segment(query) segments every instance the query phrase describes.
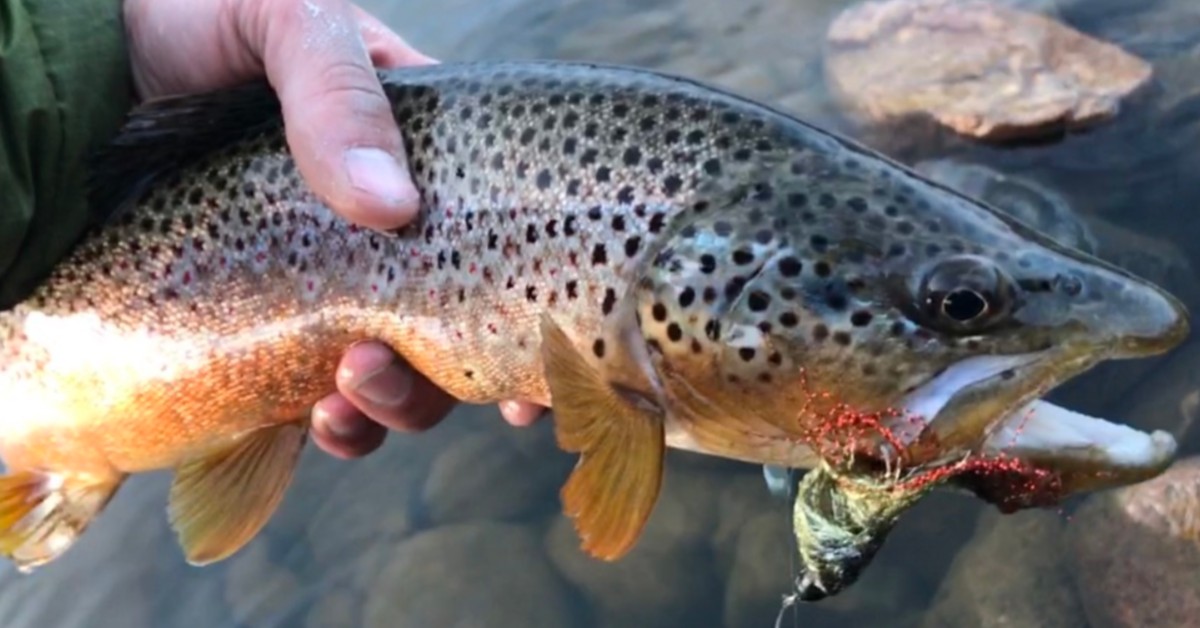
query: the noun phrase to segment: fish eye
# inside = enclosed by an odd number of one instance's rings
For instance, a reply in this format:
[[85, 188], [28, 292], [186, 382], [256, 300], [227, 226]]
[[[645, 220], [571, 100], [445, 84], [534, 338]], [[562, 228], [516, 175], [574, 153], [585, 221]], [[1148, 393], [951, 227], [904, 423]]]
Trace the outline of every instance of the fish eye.
[[988, 259], [973, 256], [958, 256], [943, 260], [930, 269], [922, 280], [918, 300], [924, 324], [947, 333], [976, 333], [1003, 320], [1010, 311], [1013, 300], [1011, 285], [1003, 271]]

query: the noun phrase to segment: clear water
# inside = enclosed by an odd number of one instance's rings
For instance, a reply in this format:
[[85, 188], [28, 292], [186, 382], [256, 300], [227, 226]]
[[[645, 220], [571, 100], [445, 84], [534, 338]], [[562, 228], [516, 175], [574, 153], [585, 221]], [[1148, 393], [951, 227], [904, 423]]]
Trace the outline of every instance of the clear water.
[[[359, 462], [341, 462], [310, 449], [282, 508], [262, 536], [231, 560], [203, 569], [188, 567], [175, 546], [164, 516], [168, 475], [133, 478], [79, 544], [61, 560], [26, 578], [0, 566], [0, 624], [6, 628], [61, 627], [476, 627], [772, 626], [792, 573], [787, 506], [768, 497], [758, 467], [671, 452], [663, 500], [638, 548], [618, 564], [601, 564], [581, 556], [569, 524], [557, 512], [557, 493], [572, 460], [556, 450], [548, 422], [526, 431], [507, 428], [492, 408], [462, 408], [438, 428], [422, 435], [392, 435], [383, 450]], [[558, 58], [613, 61], [669, 70], [720, 84], [797, 113], [815, 123], [854, 135], [823, 88], [820, 57], [824, 29], [845, 0], [416, 0], [405, 2], [363, 2], [420, 48], [441, 59]], [[918, 156], [972, 161], [1029, 178], [1060, 193], [1082, 215], [1141, 235], [1117, 237], [1124, 262], [1158, 280], [1197, 307], [1195, 265], [1200, 223], [1192, 214], [1199, 199], [1193, 173], [1200, 162], [1200, 13], [1192, 1], [1045, 0], [1065, 21], [1155, 61], [1159, 84], [1153, 96], [1132, 104], [1104, 128], [1045, 147], [1003, 150], [957, 145]], [[846, 594], [785, 617], [784, 626], [856, 626], [984, 625], [978, 599], [947, 583], [1008, 590], [1012, 605], [1037, 603], [1019, 579], [1037, 576], [1039, 596], [1070, 598], [1070, 581], [1021, 570], [1027, 553], [1003, 548], [1039, 548], [1035, 521], [1064, 527], [1067, 513], [1025, 513], [994, 523], [987, 507], [956, 495], [934, 495], [906, 518], [860, 583]], [[1062, 404], [1147, 427], [1175, 428], [1182, 396], [1196, 388], [1194, 344], [1165, 359], [1107, 365], [1054, 394]], [[1087, 626], [1082, 616], [1044, 607], [1038, 625]], [[1012, 539], [1007, 543], [971, 542], [980, 521]], [[1184, 454], [1196, 452], [1196, 438], [1185, 442]], [[861, 137], [874, 145], [888, 138]]]

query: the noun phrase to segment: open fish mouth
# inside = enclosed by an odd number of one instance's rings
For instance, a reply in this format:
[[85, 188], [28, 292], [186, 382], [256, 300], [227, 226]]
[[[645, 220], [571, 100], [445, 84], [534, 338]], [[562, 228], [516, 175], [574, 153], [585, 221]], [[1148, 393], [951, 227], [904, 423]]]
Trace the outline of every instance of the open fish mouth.
[[1072, 467], [1093, 467], [1109, 471], [1148, 472], [1161, 468], [1175, 456], [1177, 444], [1172, 434], [1159, 430], [1150, 433], [1068, 409], [1040, 400], [1035, 400], [1007, 416], [987, 438], [982, 447], [984, 453], [1004, 454], [1033, 462], [1039, 466]]
[[[1055, 381], [1067, 379], [1066, 369], [1055, 365], [1060, 352], [1048, 350], [1028, 354], [976, 356], [960, 361], [908, 394], [904, 400], [905, 418], [888, 424], [897, 444], [908, 447], [933, 433], [940, 439], [938, 457], [953, 456], [957, 447], [962, 453], [1015, 458], [1049, 471], [1082, 472], [1107, 475], [1106, 484], [1147, 477], [1166, 467], [1173, 458], [1178, 445], [1171, 434], [1161, 431], [1147, 432], [1055, 405], [1039, 398], [1050, 386], [1044, 385], [1032, 388], [1024, 385], [1057, 370]], [[885, 446], [885, 457], [893, 455], [891, 444]], [[1083, 367], [1068, 369], [1078, 373]]]

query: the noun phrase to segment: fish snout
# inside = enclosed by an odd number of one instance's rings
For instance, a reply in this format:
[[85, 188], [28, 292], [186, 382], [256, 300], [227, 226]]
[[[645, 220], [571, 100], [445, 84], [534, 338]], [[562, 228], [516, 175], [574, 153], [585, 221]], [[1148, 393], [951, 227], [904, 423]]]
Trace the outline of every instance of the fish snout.
[[1081, 283], [1070, 279], [1066, 290], [1082, 292], [1073, 296], [1074, 319], [1081, 324], [1088, 340], [1109, 345], [1115, 353], [1114, 358], [1130, 358], [1153, 355], [1165, 352], [1182, 343], [1190, 332], [1189, 312], [1184, 304], [1165, 290], [1145, 280], [1118, 271], [1099, 268], [1087, 273]]

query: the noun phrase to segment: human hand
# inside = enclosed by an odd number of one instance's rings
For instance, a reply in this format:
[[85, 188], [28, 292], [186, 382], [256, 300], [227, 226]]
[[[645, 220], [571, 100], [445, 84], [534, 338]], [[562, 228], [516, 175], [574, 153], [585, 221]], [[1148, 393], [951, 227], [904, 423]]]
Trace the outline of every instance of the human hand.
[[[409, 173], [400, 133], [372, 68], [436, 63], [367, 13], [345, 0], [125, 0], [124, 11], [137, 96], [141, 99], [227, 87], [265, 76], [281, 99], [288, 143], [298, 168], [312, 190], [348, 220], [374, 229], [395, 229], [416, 218], [420, 197]], [[384, 440], [387, 428], [405, 431], [425, 430], [442, 420], [455, 405], [454, 399], [402, 363], [386, 345], [364, 342], [349, 349], [343, 357], [336, 378], [338, 392], [320, 401], [313, 409], [312, 437], [326, 452], [341, 457], [358, 457], [376, 449]], [[541, 414], [541, 408], [527, 404], [501, 403], [502, 414], [513, 425], [529, 425]]]

